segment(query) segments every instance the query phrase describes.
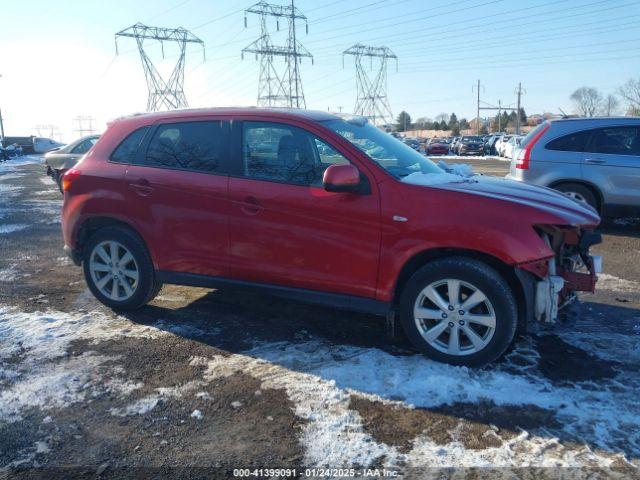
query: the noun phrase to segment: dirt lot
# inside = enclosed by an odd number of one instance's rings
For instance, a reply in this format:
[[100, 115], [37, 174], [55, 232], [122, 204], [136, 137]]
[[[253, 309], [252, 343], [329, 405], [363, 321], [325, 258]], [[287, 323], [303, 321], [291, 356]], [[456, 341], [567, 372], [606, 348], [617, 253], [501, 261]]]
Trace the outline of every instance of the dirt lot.
[[[481, 371], [436, 364], [411, 351], [406, 344], [389, 344], [383, 319], [260, 296], [224, 291], [166, 286], [152, 305], [134, 314], [116, 315], [96, 302], [86, 288], [80, 271], [63, 256], [59, 221], [60, 195], [35, 158], [0, 164], [0, 474], [30, 475], [37, 471], [44, 477], [81, 476], [126, 476], [141, 473], [167, 474], [187, 478], [232, 476], [234, 468], [295, 468], [298, 476], [308, 468], [331, 467], [389, 469], [408, 478], [423, 478], [425, 474], [479, 477], [516, 472], [534, 478], [593, 474], [593, 478], [614, 476], [639, 478], [640, 452], [640, 219], [607, 220], [603, 226], [604, 243], [594, 249], [605, 258], [597, 295], [582, 295], [576, 326], [523, 336], [504, 360]], [[485, 159], [468, 161], [478, 170], [497, 175], [505, 173], [508, 163]], [[482, 468], [454, 472], [452, 466]]]

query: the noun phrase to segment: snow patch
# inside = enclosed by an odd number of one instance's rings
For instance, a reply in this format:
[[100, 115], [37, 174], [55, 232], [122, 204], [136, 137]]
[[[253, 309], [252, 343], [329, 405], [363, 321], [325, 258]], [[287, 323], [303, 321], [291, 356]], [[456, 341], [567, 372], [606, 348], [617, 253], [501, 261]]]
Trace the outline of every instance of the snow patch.
[[596, 290], [600, 289], [607, 290], [630, 293], [635, 293], [640, 294], [640, 282], [636, 282], [624, 279], [611, 275], [602, 273], [597, 275], [598, 280], [596, 284]]
[[191, 413], [191, 417], [196, 419], [201, 420], [203, 417], [203, 415], [201, 411], [196, 409]]
[[[299, 344], [286, 343], [266, 344], [241, 354], [210, 359], [194, 358], [191, 362], [205, 367], [204, 379], [211, 380], [242, 372], [262, 381], [261, 388], [284, 389], [294, 405], [295, 414], [306, 420], [301, 440], [306, 448], [305, 464], [310, 466], [371, 465], [384, 456], [387, 467], [404, 462], [416, 466], [426, 465], [469, 466], [551, 465], [576, 466], [591, 463], [603, 466], [609, 465], [613, 456], [594, 452], [593, 445], [614, 453], [623, 445], [640, 455], [640, 407], [635, 399], [640, 383], [637, 372], [621, 373], [618, 378], [596, 384], [590, 382], [554, 385], [534, 368], [515, 369], [510, 366], [495, 365], [487, 370], [468, 369], [435, 363], [420, 355], [397, 356], [375, 349], [332, 345], [314, 341]], [[426, 438], [418, 437], [411, 452], [406, 456], [393, 447], [378, 443], [364, 431], [359, 414], [349, 409], [349, 396], [353, 393], [388, 404], [428, 408], [447, 404], [489, 401], [498, 405], [535, 406], [554, 411], [565, 438], [584, 444], [583, 448], [567, 448], [551, 433], [537, 436], [526, 433], [499, 447], [480, 450], [466, 450], [459, 444], [437, 445]], [[586, 350], [593, 350], [593, 339], [579, 338]], [[640, 338], [629, 339], [629, 347], [640, 351]], [[539, 357], [534, 351], [531, 360], [535, 365]], [[518, 353], [526, 354], [526, 347]]]
[[433, 186], [451, 183], [461, 183], [469, 181], [465, 176], [444, 172], [442, 173], [430, 173], [414, 172], [402, 178], [403, 182], [415, 185], [424, 186]]
[[437, 165], [446, 172], [465, 177], [471, 177], [475, 175], [472, 167], [468, 164], [447, 164], [444, 160], [440, 160]]
[[29, 225], [25, 224], [7, 224], [3, 225], [0, 225], [0, 234], [8, 234], [23, 230], [29, 227]]
[[[108, 382], [101, 375], [104, 363], [116, 359], [87, 352], [79, 356], [69, 356], [67, 352], [71, 342], [82, 339], [97, 342], [124, 336], [143, 338], [151, 338], [167, 334], [154, 328], [132, 324], [121, 317], [109, 317], [99, 312], [93, 312], [81, 315], [58, 312], [43, 312], [25, 313], [12, 308], [0, 306], [0, 379], [6, 379], [0, 398], [0, 421], [16, 422], [25, 408], [34, 407], [45, 409], [68, 406], [92, 396], [95, 391], [106, 391], [121, 395], [127, 395], [141, 386], [120, 378], [121, 369], [112, 366], [108, 368]], [[13, 357], [20, 357], [20, 362], [6, 362]]]
[[19, 276], [17, 267], [16, 265], [12, 265], [7, 268], [0, 270], [0, 282], [10, 282], [14, 280]]

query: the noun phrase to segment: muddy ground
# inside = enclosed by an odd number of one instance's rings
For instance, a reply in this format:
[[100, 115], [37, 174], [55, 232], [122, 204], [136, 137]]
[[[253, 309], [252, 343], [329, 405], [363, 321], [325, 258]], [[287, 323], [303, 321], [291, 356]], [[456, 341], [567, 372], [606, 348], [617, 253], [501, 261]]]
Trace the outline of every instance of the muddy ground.
[[[0, 164], [0, 475], [43, 477], [165, 475], [193, 478], [230, 478], [237, 468], [296, 468], [296, 476], [328, 473], [307, 468], [356, 468], [354, 475], [385, 468], [409, 479], [435, 474], [475, 478], [513, 473], [537, 478], [564, 475], [630, 478], [640, 469], [640, 219], [607, 219], [603, 226], [604, 242], [594, 250], [605, 257], [599, 293], [581, 296], [576, 325], [522, 336], [503, 360], [481, 371], [436, 364], [416, 354], [403, 342], [389, 343], [383, 319], [240, 292], [166, 286], [152, 304], [138, 312], [118, 315], [98, 304], [86, 289], [81, 272], [63, 256], [59, 221], [60, 195], [36, 158]], [[496, 160], [470, 160], [476, 170], [501, 176], [509, 164]], [[448, 467], [469, 467], [456, 472]]]

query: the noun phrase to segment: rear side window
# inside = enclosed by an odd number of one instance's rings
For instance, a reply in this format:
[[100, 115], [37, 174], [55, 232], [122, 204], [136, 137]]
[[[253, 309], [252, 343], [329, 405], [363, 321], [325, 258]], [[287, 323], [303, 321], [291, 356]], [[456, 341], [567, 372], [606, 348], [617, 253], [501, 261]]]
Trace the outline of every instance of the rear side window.
[[640, 155], [640, 129], [636, 127], [613, 127], [609, 128], [601, 128], [592, 131], [592, 138], [587, 151], [594, 153], [621, 155]]
[[122, 141], [119, 146], [115, 149], [110, 158], [111, 161], [119, 163], [134, 163], [136, 152], [145, 135], [149, 128], [149, 125], [138, 129], [133, 132]]
[[172, 168], [203, 172], [220, 172], [224, 152], [225, 138], [222, 121], [198, 121], [163, 124], [159, 126], [149, 144], [146, 155], [145, 165], [150, 166]]
[[579, 131], [555, 139], [548, 143], [545, 148], [548, 150], [574, 152], [584, 152], [591, 136], [591, 131]]
[[93, 146], [97, 141], [97, 139], [93, 138], [95, 139], [87, 139], [83, 141], [75, 147], [72, 151], [72, 153], [77, 154], [83, 154], [88, 152]]

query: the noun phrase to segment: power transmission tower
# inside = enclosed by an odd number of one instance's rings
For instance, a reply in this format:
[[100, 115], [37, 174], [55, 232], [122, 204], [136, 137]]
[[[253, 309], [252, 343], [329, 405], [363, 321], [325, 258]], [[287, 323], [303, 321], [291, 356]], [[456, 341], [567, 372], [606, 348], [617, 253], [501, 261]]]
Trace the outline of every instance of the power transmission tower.
[[[52, 124], [39, 124], [34, 127], [34, 129], [38, 137], [45, 137], [53, 139], [61, 140], [62, 134], [57, 126]], [[47, 135], [46, 131], [50, 131]]]
[[[149, 94], [148, 95], [147, 111], [154, 111], [184, 108], [189, 107], [184, 92], [184, 70], [187, 44], [194, 43], [202, 46], [204, 60], [204, 42], [200, 39], [182, 27], [173, 29], [147, 26], [140, 23], [134, 25], [115, 34], [116, 44], [116, 53], [118, 53], [118, 38], [123, 37], [135, 38], [137, 44], [142, 63]], [[173, 42], [177, 44], [179, 49], [178, 59], [169, 77], [166, 81], [158, 71], [145, 50], [144, 40], [151, 40], [160, 41], [163, 59], [164, 57], [164, 42]]]
[[74, 130], [78, 135], [78, 137], [82, 137], [86, 135], [92, 135], [95, 133], [95, 129], [93, 127], [94, 118], [90, 116], [78, 116], [73, 119], [76, 126]]
[[[261, 1], [245, 10], [245, 29], [247, 25], [247, 14], [254, 14], [260, 17], [261, 36], [242, 50], [242, 59], [245, 53], [254, 53], [260, 62], [260, 67], [257, 106], [280, 106], [300, 108], [307, 108], [300, 75], [299, 66], [302, 57], [309, 57], [313, 61], [313, 57], [310, 53], [296, 38], [296, 21], [304, 21], [307, 34], [308, 32], [307, 18], [295, 7], [294, 0], [291, 0], [291, 4], [286, 6], [271, 4]], [[268, 17], [276, 17], [276, 29], [279, 30], [279, 19], [284, 18], [288, 24], [288, 38], [285, 46], [277, 46], [272, 43], [267, 24]], [[274, 63], [275, 57], [284, 57], [286, 68], [280, 75]]]
[[[387, 68], [389, 59], [395, 59], [397, 68], [397, 56], [386, 46], [376, 47], [363, 45], [358, 43], [352, 46], [343, 52], [343, 67], [344, 65], [344, 55], [353, 55], [356, 69], [357, 97], [354, 114], [366, 117], [375, 125], [384, 124], [389, 124], [393, 122], [393, 114], [388, 101], [387, 92]], [[376, 75], [372, 78], [367, 73], [363, 61], [365, 57], [369, 57], [369, 66], [372, 71], [374, 58], [379, 59]]]

